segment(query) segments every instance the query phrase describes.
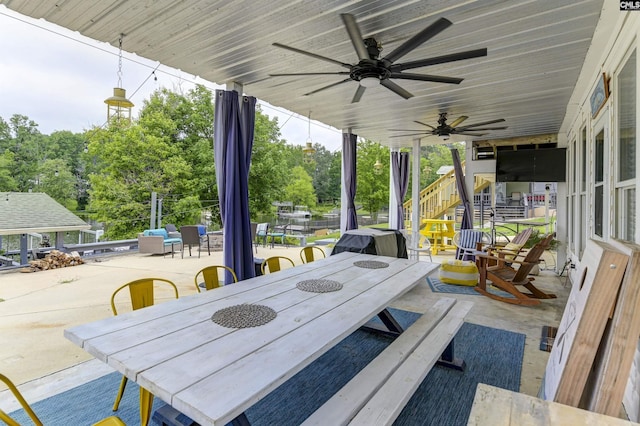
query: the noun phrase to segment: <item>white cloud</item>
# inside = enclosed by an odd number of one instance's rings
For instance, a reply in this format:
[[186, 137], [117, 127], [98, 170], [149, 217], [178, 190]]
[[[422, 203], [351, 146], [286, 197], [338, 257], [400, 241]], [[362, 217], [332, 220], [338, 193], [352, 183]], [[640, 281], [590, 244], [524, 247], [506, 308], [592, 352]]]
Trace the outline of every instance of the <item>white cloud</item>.
[[[21, 16], [0, 5], [0, 117], [7, 120], [14, 114], [25, 115], [38, 124], [41, 132], [47, 134], [57, 130], [68, 130], [79, 132], [92, 127], [102, 125], [106, 119], [106, 106], [103, 100], [112, 95], [118, 81], [118, 49], [105, 43], [93, 41], [78, 34], [42, 21]], [[160, 87], [190, 89], [197, 83], [205, 83], [202, 79], [177, 70], [162, 66], [156, 72], [157, 82], [150, 74], [159, 64], [125, 52], [122, 68], [122, 85], [127, 91], [127, 96], [136, 106], [133, 110], [134, 115], [153, 91]], [[262, 103], [262, 111], [271, 117], [278, 117], [282, 136], [289, 144], [304, 145], [308, 138], [308, 118]], [[311, 139], [313, 143], [320, 143], [332, 151], [339, 150], [342, 144], [340, 131], [311, 120]], [[221, 87], [207, 81], [205, 85], [211, 89]], [[126, 51], [126, 38], [122, 48]]]

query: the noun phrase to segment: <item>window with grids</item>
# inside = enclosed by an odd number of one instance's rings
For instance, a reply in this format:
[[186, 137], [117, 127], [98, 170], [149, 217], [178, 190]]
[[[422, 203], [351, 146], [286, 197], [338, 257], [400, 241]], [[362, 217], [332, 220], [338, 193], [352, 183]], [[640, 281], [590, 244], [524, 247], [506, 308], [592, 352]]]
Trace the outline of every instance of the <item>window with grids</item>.
[[587, 130], [585, 125], [581, 131], [580, 144], [581, 148], [580, 150], [581, 172], [579, 215], [575, 216], [580, 218], [579, 231], [580, 236], [578, 250], [580, 260], [581, 259], [586, 245], [586, 241], [588, 233], [587, 224], [587, 163], [588, 165], [587, 158], [588, 153], [587, 148]]
[[636, 119], [637, 104], [636, 91], [637, 68], [636, 61], [636, 54], [635, 49], [625, 62], [618, 75], [616, 84], [618, 117], [617, 128], [617, 157], [616, 202], [616, 233], [618, 238], [629, 241], [634, 241], [636, 229], [636, 177], [637, 149], [636, 130], [637, 126]]
[[595, 137], [594, 146], [594, 181], [595, 185], [593, 205], [594, 205], [594, 234], [600, 237], [603, 237], [604, 217], [604, 129], [601, 129]]

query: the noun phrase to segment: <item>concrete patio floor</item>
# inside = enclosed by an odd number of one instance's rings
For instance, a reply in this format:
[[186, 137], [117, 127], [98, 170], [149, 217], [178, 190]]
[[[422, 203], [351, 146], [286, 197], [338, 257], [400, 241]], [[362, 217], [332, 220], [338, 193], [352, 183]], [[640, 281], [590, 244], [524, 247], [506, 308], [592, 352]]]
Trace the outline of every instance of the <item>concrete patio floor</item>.
[[[28, 401], [32, 403], [113, 371], [113, 370], [64, 338], [63, 329], [111, 316], [110, 299], [112, 292], [121, 285], [137, 278], [154, 276], [170, 279], [176, 284], [181, 296], [197, 293], [193, 282], [195, 273], [205, 266], [222, 263], [222, 252], [202, 253], [199, 259], [195, 251], [193, 256], [176, 257], [134, 253], [88, 258], [85, 265], [32, 273], [9, 271], [0, 273], [0, 331], [3, 343], [0, 347], [0, 371], [16, 383]], [[558, 326], [570, 289], [565, 277], [558, 277], [553, 270], [543, 270], [536, 279], [536, 285], [542, 289], [557, 294], [557, 299], [543, 300], [539, 306], [527, 307], [507, 304], [478, 295], [447, 294], [446, 296], [475, 302], [466, 320], [472, 323], [526, 334], [520, 393], [536, 396], [539, 388], [549, 354], [539, 349], [542, 326], [547, 325]], [[422, 313], [444, 293], [433, 293], [427, 283], [422, 283], [394, 303], [393, 307]], [[262, 258], [276, 255], [289, 256], [297, 265], [302, 263], [299, 256], [300, 247], [259, 247], [256, 256]], [[4, 389], [0, 387], [0, 406], [7, 412], [19, 407]], [[453, 251], [445, 251], [434, 257], [436, 264], [453, 257]], [[555, 265], [552, 253], [546, 252], [546, 264], [551, 268]], [[428, 260], [423, 256], [420, 261]]]

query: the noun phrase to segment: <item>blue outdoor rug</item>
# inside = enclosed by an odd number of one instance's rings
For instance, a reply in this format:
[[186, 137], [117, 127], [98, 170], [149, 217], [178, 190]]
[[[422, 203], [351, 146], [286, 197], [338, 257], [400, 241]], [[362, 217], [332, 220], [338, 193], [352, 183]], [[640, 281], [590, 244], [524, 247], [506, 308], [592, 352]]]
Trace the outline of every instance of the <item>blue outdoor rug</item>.
[[[474, 286], [454, 285], [441, 282], [437, 277], [427, 277], [426, 279], [429, 286], [433, 292], [441, 293], [473, 295], [480, 295], [482, 294], [474, 290]], [[503, 297], [514, 298], [514, 296], [487, 283], [487, 292]]]
[[[466, 425], [478, 383], [484, 383], [514, 391], [519, 391], [525, 335], [472, 324], [466, 322], [455, 337], [455, 354], [466, 362], [467, 368], [462, 372], [436, 366], [432, 369], [396, 421], [394, 425], [433, 425], [443, 426]], [[378, 354], [391, 342], [391, 338], [362, 330], [358, 330], [248, 410], [245, 414], [252, 425], [298, 425]], [[46, 426], [89, 425], [112, 414], [111, 408], [121, 377], [118, 373], [113, 373], [31, 405], [34, 410]], [[139, 405], [137, 384], [129, 382], [117, 414], [128, 426], [139, 425]], [[420, 314], [405, 311], [391, 310], [396, 319], [405, 327], [414, 322]], [[19, 423], [30, 424], [23, 412], [19, 411], [12, 414]], [[154, 402], [154, 410], [164, 405], [157, 397]]]

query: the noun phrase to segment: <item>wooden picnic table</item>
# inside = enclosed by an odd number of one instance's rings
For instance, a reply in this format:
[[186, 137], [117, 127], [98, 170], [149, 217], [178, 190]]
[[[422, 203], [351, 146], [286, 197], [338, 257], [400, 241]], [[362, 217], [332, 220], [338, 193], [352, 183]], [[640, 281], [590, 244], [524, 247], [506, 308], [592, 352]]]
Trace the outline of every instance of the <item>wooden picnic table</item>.
[[[141, 395], [150, 393], [160, 398], [201, 425], [223, 425], [231, 421], [242, 423], [247, 420], [243, 412], [378, 314], [391, 329], [398, 325], [385, 309], [389, 304], [414, 287], [440, 265], [399, 258], [345, 252], [324, 259], [179, 299], [65, 330], [65, 336], [97, 358], [110, 365], [141, 386]], [[228, 328], [212, 322], [212, 315], [221, 309], [242, 304], [266, 305], [276, 311], [276, 317], [264, 325], [246, 328]], [[299, 290], [297, 286], [302, 280], [330, 279], [343, 285], [339, 291], [320, 293]], [[387, 263], [388, 267], [373, 269], [353, 265], [357, 261], [374, 261]], [[141, 417], [150, 416], [150, 406], [141, 406]]]

